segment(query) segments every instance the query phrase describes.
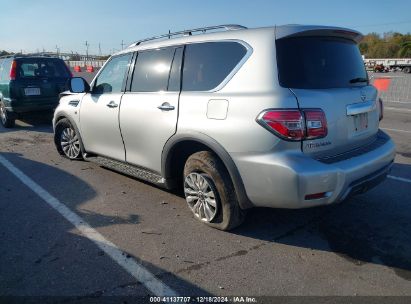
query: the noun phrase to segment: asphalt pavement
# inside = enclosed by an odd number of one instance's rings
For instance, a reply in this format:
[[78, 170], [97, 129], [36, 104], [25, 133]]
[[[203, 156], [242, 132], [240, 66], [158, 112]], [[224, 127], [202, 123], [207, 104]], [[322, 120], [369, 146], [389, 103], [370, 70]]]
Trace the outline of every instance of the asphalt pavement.
[[26, 295], [31, 296], [72, 296], [76, 300], [100, 299], [104, 296], [147, 296], [164, 295], [164, 289], [181, 296], [411, 296], [411, 104], [392, 103], [387, 101], [384, 119], [381, 126], [394, 140], [397, 146], [397, 156], [390, 177], [376, 188], [339, 205], [300, 210], [250, 209], [244, 225], [230, 232], [224, 232], [209, 228], [194, 220], [182, 196], [86, 162], [66, 160], [55, 151], [50, 116], [20, 120], [14, 129], [0, 128], [0, 296]]

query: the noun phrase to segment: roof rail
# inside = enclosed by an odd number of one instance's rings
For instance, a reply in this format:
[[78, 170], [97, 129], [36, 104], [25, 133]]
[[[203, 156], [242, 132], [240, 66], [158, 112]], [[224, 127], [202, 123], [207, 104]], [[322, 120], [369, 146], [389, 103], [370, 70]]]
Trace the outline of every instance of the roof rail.
[[0, 55], [0, 59], [11, 58], [16, 56], [16, 54], [10, 54], [1, 56]]
[[26, 54], [17, 53], [13, 54], [10, 54], [2, 56], [0, 56], [0, 59], [9, 58], [14, 58], [31, 57], [29, 56], [36, 57], [53, 57], [53, 56], [49, 54], [39, 53], [28, 53]]
[[208, 31], [223, 29], [227, 31], [232, 30], [236, 30], [247, 29], [247, 27], [235, 24], [224, 24], [226, 25], [221, 25], [205, 27], [186, 30], [170, 33], [165, 34], [148, 38], [140, 40], [137, 41], [128, 46], [128, 48], [140, 45], [141, 43], [149, 41], [154, 40], [165, 38], [169, 38], [170, 39], [171, 37], [181, 35], [186, 36], [190, 36], [195, 32], [200, 32], [204, 33]]

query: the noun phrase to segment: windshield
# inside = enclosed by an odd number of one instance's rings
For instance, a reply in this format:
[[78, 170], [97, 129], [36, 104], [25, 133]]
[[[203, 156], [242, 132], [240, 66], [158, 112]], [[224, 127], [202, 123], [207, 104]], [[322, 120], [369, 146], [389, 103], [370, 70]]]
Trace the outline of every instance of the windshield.
[[68, 69], [63, 61], [58, 59], [42, 58], [27, 58], [23, 59], [19, 59], [17, 69], [17, 78], [34, 78], [38, 77], [45, 78], [43, 77], [52, 78], [66, 78], [70, 77]]
[[276, 41], [278, 69], [280, 85], [289, 88], [312, 89], [319, 89], [349, 87], [355, 85], [363, 84], [368, 84], [368, 77], [365, 68], [359, 49], [356, 43], [348, 39], [333, 37], [296, 37], [292, 38], [284, 38]]

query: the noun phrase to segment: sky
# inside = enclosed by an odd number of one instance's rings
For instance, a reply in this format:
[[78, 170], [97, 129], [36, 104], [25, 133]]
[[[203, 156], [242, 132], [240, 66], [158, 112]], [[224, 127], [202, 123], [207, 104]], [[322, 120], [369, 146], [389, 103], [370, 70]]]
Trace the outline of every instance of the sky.
[[222, 24], [239, 24], [249, 27], [259, 27], [294, 23], [342, 26], [358, 30], [363, 33], [396, 31], [402, 33], [411, 32], [411, 0], [345, 0], [341, 1], [329, 0], [170, 0], [99, 0], [0, 0], [0, 49], [17, 52], [56, 51], [86, 53], [86, 40], [89, 45], [89, 54], [96, 54], [109, 54], [122, 49], [122, 42], [126, 46], [137, 40], [173, 31]]

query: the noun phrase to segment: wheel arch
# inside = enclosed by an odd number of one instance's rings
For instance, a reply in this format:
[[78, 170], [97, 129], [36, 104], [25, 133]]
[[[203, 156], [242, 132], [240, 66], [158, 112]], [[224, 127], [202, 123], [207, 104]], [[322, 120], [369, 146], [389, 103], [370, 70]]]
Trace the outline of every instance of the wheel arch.
[[64, 112], [59, 112], [55, 117], [53, 121], [53, 129], [55, 134], [55, 130], [57, 123], [63, 119], [67, 119], [73, 127], [75, 130], [79, 138], [79, 139], [81, 150], [84, 154], [86, 151], [83, 142], [81, 134], [79, 129], [77, 125], [73, 119], [68, 115]]
[[184, 166], [186, 159], [193, 153], [201, 151], [210, 151], [217, 155], [224, 165], [232, 181], [236, 194], [241, 209], [247, 209], [253, 207], [253, 205], [247, 196], [241, 176], [234, 162], [228, 152], [214, 139], [202, 133], [187, 133], [172, 136], [165, 145], [162, 154], [162, 163], [161, 168], [163, 177], [169, 182], [170, 188], [177, 185], [177, 184], [181, 179]]

